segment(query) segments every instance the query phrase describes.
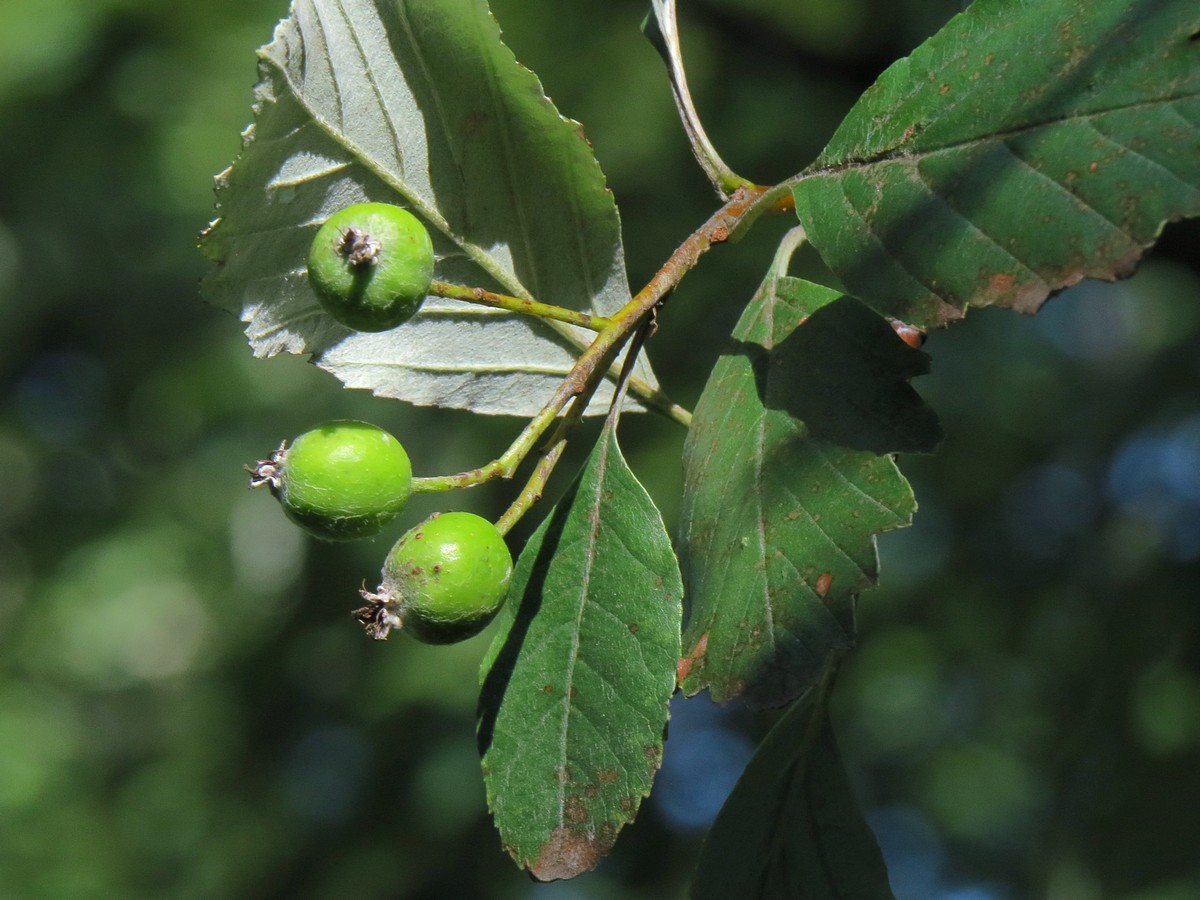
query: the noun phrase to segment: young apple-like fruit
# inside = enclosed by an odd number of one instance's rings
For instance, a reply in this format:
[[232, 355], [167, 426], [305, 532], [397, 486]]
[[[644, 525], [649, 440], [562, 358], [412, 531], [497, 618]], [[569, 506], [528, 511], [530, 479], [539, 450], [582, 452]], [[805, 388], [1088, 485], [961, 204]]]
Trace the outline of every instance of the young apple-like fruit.
[[384, 430], [365, 422], [344, 420], [325, 423], [300, 435], [289, 447], [286, 443], [252, 469], [251, 487], [267, 485], [279, 500], [287, 516], [314, 536], [328, 540], [353, 540], [375, 534], [401, 514], [411, 491], [411, 463], [400, 441]]
[[349, 206], [330, 216], [318, 230], [310, 247], [307, 264], [309, 280], [323, 308], [339, 322], [358, 331], [377, 332], [390, 329], [410, 319], [422, 304], [433, 276], [434, 258], [431, 240], [425, 226], [407, 210], [385, 203], [362, 203]]
[[361, 592], [368, 605], [354, 613], [372, 637], [385, 640], [391, 629], [401, 627], [419, 640], [433, 644], [453, 643], [477, 634], [491, 621], [505, 601], [513, 566], [512, 558], [502, 535], [489, 520], [467, 512], [437, 514], [405, 533], [389, 552], [383, 568], [382, 581], [377, 592]]

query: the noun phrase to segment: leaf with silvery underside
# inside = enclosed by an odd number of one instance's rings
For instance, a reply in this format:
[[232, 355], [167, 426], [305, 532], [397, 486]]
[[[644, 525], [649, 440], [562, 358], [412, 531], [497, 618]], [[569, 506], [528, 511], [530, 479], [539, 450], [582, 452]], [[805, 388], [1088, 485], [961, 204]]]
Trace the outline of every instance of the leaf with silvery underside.
[[693, 104], [684, 66], [677, 23], [675, 0], [651, 0], [651, 10], [643, 23], [643, 31], [666, 63], [678, 112], [696, 158], [715, 188], [722, 196], [727, 197], [738, 187], [748, 182], [735, 174], [720, 157], [705, 131]]
[[793, 900], [797, 898], [838, 898], [842, 900], [894, 900], [881, 851], [861, 812], [844, 768], [829, 721], [825, 694], [815, 688], [794, 703], [762, 742], [718, 815], [702, 847], [691, 894], [692, 900]]
[[[297, 0], [270, 43], [259, 50], [261, 80], [255, 91], [255, 117], [237, 162], [216, 180], [221, 217], [204, 239], [204, 251], [219, 264], [202, 284], [207, 299], [242, 316], [255, 354], [306, 353], [347, 385], [421, 404], [527, 417], [540, 409], [573, 363], [579, 350], [565, 335], [587, 344], [590, 334], [569, 326], [450, 300], [430, 298], [415, 319], [387, 333], [352, 333], [324, 314], [307, 282], [305, 263], [311, 237], [328, 215], [357, 201], [391, 202], [407, 207], [429, 226], [438, 256], [435, 277], [580, 310], [611, 314], [629, 299], [617, 211], [596, 160], [578, 125], [559, 116], [533, 74], [516, 63], [483, 0]], [[606, 380], [591, 408], [602, 413], [613, 389]], [[648, 366], [640, 362], [638, 376], [653, 383]]]
[[680, 643], [682, 586], [677, 563], [660, 514], [622, 458], [611, 418], [578, 478], [527, 543], [517, 563], [500, 630], [483, 665], [479, 736], [489, 803], [504, 846], [516, 861], [540, 880], [570, 878], [594, 867], [612, 846], [620, 829], [633, 819], [659, 768]]
[[1200, 5], [1193, 0], [1050, 0], [1027, 2], [977, 0], [910, 55], [891, 66], [855, 105], [816, 162], [793, 180], [796, 208], [813, 244], [850, 291], [883, 313], [921, 326], [938, 325], [962, 316], [969, 305], [1000, 305], [1032, 313], [1052, 294], [1084, 278], [1114, 279], [1127, 276], [1167, 222], [1200, 214]]
[[[718, 702], [740, 697], [753, 706], [781, 706], [808, 688], [832, 656], [855, 642], [854, 607], [858, 593], [874, 583], [878, 572], [874, 534], [910, 524], [916, 503], [889, 453], [898, 450], [931, 450], [940, 437], [936, 419], [904, 381], [926, 369], [926, 356], [904, 344], [885, 321], [838, 292], [784, 274], [795, 239], [784, 242], [774, 265], [733, 332], [734, 344], [717, 362], [698, 404], [684, 450], [685, 480], [679, 551], [690, 609], [679, 669], [680, 686], [688, 696], [707, 688]], [[831, 340], [846, 356], [844, 385], [837, 377], [837, 362], [819, 349]], [[805, 409], [813, 415], [811, 427], [794, 415]], [[884, 400], [879, 404], [854, 402], [875, 393]]]

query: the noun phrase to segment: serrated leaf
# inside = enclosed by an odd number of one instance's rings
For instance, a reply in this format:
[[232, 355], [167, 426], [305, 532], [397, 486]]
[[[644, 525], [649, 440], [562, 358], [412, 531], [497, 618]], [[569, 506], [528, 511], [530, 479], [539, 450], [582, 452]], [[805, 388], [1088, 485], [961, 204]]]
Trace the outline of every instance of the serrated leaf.
[[572, 877], [594, 867], [610, 848], [621, 828], [633, 819], [659, 767], [679, 651], [682, 587], [676, 559], [659, 513], [621, 456], [611, 418], [580, 476], [527, 543], [517, 564], [501, 630], [484, 661], [479, 733], [489, 804], [506, 850], [541, 881]]
[[794, 703], [760, 745], [717, 817], [702, 847], [691, 895], [692, 900], [794, 900], [798, 898], [837, 898], [841, 900], [892, 900], [886, 868], [877, 843], [861, 813], [846, 774], [829, 721], [825, 700], [815, 689]]
[[920, 325], [937, 325], [961, 316], [968, 305], [1001, 305], [1033, 313], [1051, 294], [1086, 277], [1112, 280], [1128, 275], [1167, 221], [1200, 214], [1200, 6], [1192, 0], [1045, 0], [1041, 3], [977, 0], [907, 58], [890, 67], [852, 109], [818, 160], [794, 184], [795, 207], [815, 247], [853, 293], [884, 313]]
[[[707, 687], [718, 702], [740, 696], [753, 706], [779, 706], [806, 690], [831, 656], [854, 642], [854, 605], [857, 594], [877, 579], [876, 533], [910, 524], [915, 505], [911, 491], [890, 457], [820, 439], [773, 398], [787, 397], [789, 407], [833, 410], [826, 425], [881, 441], [906, 434], [933, 441], [936, 421], [914, 394], [902, 410], [919, 424], [897, 430], [895, 421], [867, 425], [861, 411], [846, 406], [846, 419], [837, 418], [837, 398], [818, 398], [837, 377], [794, 381], [807, 362], [792, 356], [812, 343], [794, 336], [812, 324], [821, 342], [832, 332], [820, 326], [822, 309], [847, 303], [837, 291], [783, 275], [792, 246], [786, 241], [770, 272], [734, 330], [735, 346], [719, 359], [698, 404], [684, 449], [685, 483], [681, 517], [680, 556], [690, 608], [678, 680], [688, 696]], [[897, 347], [888, 357], [900, 368], [889, 376], [893, 381], [924, 368], [923, 354], [904, 345], [885, 323], [879, 322]], [[873, 323], [862, 335], [869, 348], [880, 338]], [[852, 318], [834, 315], [836, 327], [848, 326]]]
[[[483, 0], [297, 0], [270, 43], [259, 51], [261, 81], [256, 89], [255, 124], [246, 132], [242, 156], [216, 182], [221, 218], [205, 238], [204, 249], [219, 265], [202, 285], [208, 300], [242, 315], [255, 354], [306, 353], [349, 386], [416, 403], [526, 416], [538, 411], [572, 364], [578, 351], [564, 335], [587, 335], [574, 328], [456, 301], [430, 298], [417, 318], [381, 335], [351, 333], [323, 313], [307, 283], [305, 256], [314, 231], [330, 213], [367, 199], [405, 205], [429, 224], [439, 256], [436, 277], [577, 309], [611, 314], [629, 298], [617, 211], [580, 126], [559, 116], [532, 73], [516, 64]], [[592, 410], [603, 411], [613, 392], [608, 381], [599, 388]], [[654, 382], [646, 364], [638, 377]]]

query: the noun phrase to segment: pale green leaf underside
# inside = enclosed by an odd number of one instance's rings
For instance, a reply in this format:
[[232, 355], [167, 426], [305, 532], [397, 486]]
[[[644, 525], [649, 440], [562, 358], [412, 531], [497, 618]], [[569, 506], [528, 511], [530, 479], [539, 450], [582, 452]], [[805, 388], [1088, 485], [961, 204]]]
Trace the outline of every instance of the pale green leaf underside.
[[721, 195], [726, 196], [743, 182], [723, 161], [709, 139], [694, 107], [684, 65], [676, 14], [676, 0], [651, 0], [651, 10], [643, 24], [643, 30], [666, 63], [679, 115], [697, 161], [704, 170], [710, 181]]
[[691, 900], [794, 900], [798, 898], [825, 898], [841, 900], [893, 900], [886, 869], [878, 844], [860, 812], [839, 753], [823, 701], [814, 690], [793, 705], [763, 741], [720, 812], [701, 849]]
[[1200, 40], [1200, 5], [1193, 0], [978, 0], [908, 57], [890, 67], [852, 109], [821, 156], [793, 185], [797, 211], [814, 245], [850, 291], [884, 313], [920, 325], [937, 325], [961, 316], [968, 305], [1002, 305], [1033, 313], [1051, 294], [1082, 279], [1127, 277], [1167, 221], [1200, 214]]
[[[629, 299], [617, 212], [596, 161], [577, 124], [564, 120], [545, 97], [535, 75], [516, 64], [483, 0], [297, 0], [270, 44], [259, 50], [261, 81], [256, 90], [255, 118], [238, 161], [217, 179], [221, 219], [205, 241], [205, 251], [220, 264], [202, 285], [208, 299], [243, 316], [255, 354], [306, 353], [348, 385], [416, 403], [526, 416], [539, 410], [577, 355], [564, 331], [587, 343], [586, 331], [433, 297], [414, 320], [384, 334], [354, 334], [324, 315], [307, 283], [305, 261], [311, 236], [328, 214], [363, 200], [400, 203], [429, 224], [438, 256], [437, 278], [485, 287], [579, 310], [611, 314]], [[602, 384], [592, 410], [602, 412], [613, 389]], [[653, 376], [643, 363], [638, 375], [652, 384]]]
[[659, 767], [680, 644], [682, 585], [675, 556], [658, 511], [621, 456], [613, 428], [607, 427], [574, 485], [529, 540], [517, 564], [500, 631], [484, 663], [480, 715], [480, 742], [489, 803], [504, 846], [517, 862], [541, 880], [572, 877], [594, 867], [611, 846], [622, 826], [633, 819]]
[[766, 405], [785, 387], [771, 383], [771, 354], [817, 309], [840, 298], [840, 293], [784, 275], [791, 248], [785, 241], [775, 264], [734, 330], [735, 346], [717, 362], [695, 411], [684, 452], [685, 486], [681, 518], [680, 557], [690, 608], [679, 675], [682, 688], [688, 696], [706, 688], [718, 702], [739, 696], [755, 706], [780, 706], [807, 688], [832, 655], [854, 641], [854, 603], [858, 593], [875, 582], [878, 569], [874, 534], [909, 524], [915, 505], [910, 489], [890, 457], [817, 439], [787, 411]]

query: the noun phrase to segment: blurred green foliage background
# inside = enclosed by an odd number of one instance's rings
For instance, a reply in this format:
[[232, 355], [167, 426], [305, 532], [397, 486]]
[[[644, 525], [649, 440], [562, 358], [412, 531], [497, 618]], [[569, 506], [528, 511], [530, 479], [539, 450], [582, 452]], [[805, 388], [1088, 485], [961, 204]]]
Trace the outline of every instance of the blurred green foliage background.
[[[487, 818], [472, 736], [477, 664], [488, 636], [451, 648], [366, 641], [347, 614], [396, 534], [357, 546], [321, 546], [287, 525], [268, 495], [246, 492], [242, 465], [325, 417], [366, 417], [402, 436], [420, 474], [455, 471], [495, 457], [520, 424], [408, 407], [350, 392], [300, 359], [252, 360], [234, 320], [200, 303], [195, 233], [212, 215], [211, 176], [235, 157], [255, 78], [254, 52], [286, 10], [282, 0], [177, 5], [157, 0], [4, 0], [0, 27], [0, 898], [621, 898], [681, 896], [704, 829], [769, 721], [699, 699], [677, 704], [658, 790], [599, 871], [570, 884], [534, 885], [505, 858]], [[1081, 285], [1033, 319], [983, 311], [929, 341], [935, 373], [918, 386], [942, 415], [949, 438], [939, 456], [903, 461], [922, 505], [916, 527], [882, 539], [883, 584], [861, 602], [862, 642], [841, 678], [834, 710], [846, 757], [903, 899], [1186, 900], [1200, 893], [1200, 229], [1174, 225], [1132, 282]], [[728, 162], [760, 183], [791, 174], [814, 156], [861, 89], [959, 9], [958, 0], [694, 0], [681, 6], [684, 43], [698, 104]], [[623, 212], [632, 283], [642, 284], [715, 203], [683, 140], [660, 63], [639, 32], [641, 1], [494, 0], [493, 7], [517, 56], [537, 71], [563, 112], [584, 122]], [[716, 250], [674, 295], [650, 348], [662, 382], [690, 405], [787, 222], [765, 222], [742, 245]], [[626, 452], [673, 525], [678, 504], [680, 429], [657, 419], [625, 417]], [[505, 501], [501, 485], [450, 502], [494, 515]], [[423, 497], [395, 533], [435, 506]]]

